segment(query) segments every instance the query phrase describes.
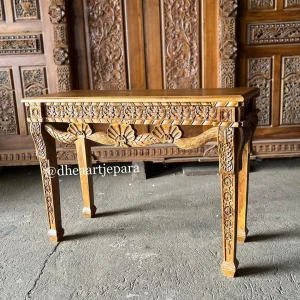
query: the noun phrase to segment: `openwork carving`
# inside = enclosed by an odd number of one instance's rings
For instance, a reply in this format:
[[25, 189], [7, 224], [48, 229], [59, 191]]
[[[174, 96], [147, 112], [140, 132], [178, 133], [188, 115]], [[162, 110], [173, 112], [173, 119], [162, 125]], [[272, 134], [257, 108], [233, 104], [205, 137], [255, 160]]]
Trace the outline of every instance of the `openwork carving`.
[[99, 0], [87, 0], [87, 6], [88, 22], [90, 43], [92, 74], [92, 81], [95, 89], [98, 90], [126, 89], [126, 77], [124, 51], [123, 22], [122, 13], [122, 5], [121, 0], [113, 0], [109, 1]]
[[164, 19], [165, 41], [165, 61], [166, 75], [165, 73], [166, 88], [170, 89], [183, 88], [199, 88], [199, 74], [200, 70], [199, 65], [199, 39], [199, 25], [198, 0], [164, 0]]
[[281, 96], [282, 108], [282, 124], [300, 124], [300, 56], [293, 56], [291, 57], [283, 57], [282, 64], [282, 92]]
[[181, 149], [191, 149], [198, 148], [204, 145], [209, 141], [217, 136], [217, 128], [213, 128], [196, 137], [188, 138], [181, 138], [182, 133], [178, 126], [168, 125], [156, 125], [150, 133], [142, 134], [137, 136], [131, 125], [123, 124], [111, 124], [106, 133], [102, 132], [97, 132], [93, 133], [89, 125], [84, 123], [79, 123], [77, 124], [71, 123], [68, 128], [67, 132], [65, 132], [55, 129], [52, 125], [48, 124], [45, 125], [45, 130], [53, 137], [60, 142], [67, 143], [74, 143], [77, 139], [82, 137], [104, 145], [111, 145], [117, 147], [142, 147], [162, 143], [162, 144], [169, 143], [169, 144], [173, 143]]
[[65, 0], [58, 0], [60, 1], [51, 0], [49, 7], [49, 14], [50, 20], [52, 24], [54, 48], [53, 49], [53, 57], [56, 67], [57, 87], [59, 92], [67, 91], [71, 89], [71, 79], [69, 55], [69, 42], [68, 38], [66, 14], [66, 9]]
[[268, 57], [266, 58], [252, 58], [248, 59], [247, 81], [248, 87], [256, 87], [260, 88], [260, 96], [256, 100], [256, 106], [260, 111], [258, 125], [270, 125], [270, 105], [272, 90], [272, 58]]
[[21, 67], [21, 74], [23, 89], [23, 93], [24, 97], [30, 97], [44, 95], [48, 93], [46, 78], [45, 67]]
[[274, 9], [275, 7], [275, 0], [250, 0], [250, 10], [267, 10]]
[[266, 23], [248, 24], [247, 29], [247, 41], [249, 45], [273, 44], [300, 43], [300, 22], [277, 22], [275, 23]]
[[36, 0], [13, 0], [14, 5], [14, 9], [15, 19], [18, 20], [32, 20], [37, 19], [39, 18], [38, 5], [38, 1]]
[[285, 0], [285, 2], [284, 7], [287, 8], [299, 8], [300, 6], [300, 0]]
[[41, 35], [37, 34], [37, 35], [30, 34], [28, 35], [23, 34], [19, 35], [0, 35], [0, 55], [24, 54], [38, 54], [42, 53], [42, 44]]
[[237, 52], [236, 29], [237, 0], [227, 1], [229, 0], [220, 0], [219, 5], [220, 5], [219, 10], [219, 55], [220, 59], [219, 66], [219, 87], [227, 88], [225, 87], [231, 88], [235, 86], [235, 80], [236, 58]]
[[0, 135], [9, 134], [17, 134], [16, 112], [15, 101], [15, 94], [13, 86], [13, 81], [12, 72], [10, 68], [0, 68]]

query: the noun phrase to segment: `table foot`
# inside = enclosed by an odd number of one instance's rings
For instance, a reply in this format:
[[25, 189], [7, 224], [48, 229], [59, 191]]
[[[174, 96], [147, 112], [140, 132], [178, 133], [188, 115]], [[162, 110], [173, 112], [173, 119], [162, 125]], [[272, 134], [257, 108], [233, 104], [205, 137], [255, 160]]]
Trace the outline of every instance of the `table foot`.
[[93, 205], [91, 208], [87, 207], [84, 207], [82, 211], [83, 214], [85, 218], [93, 218], [95, 214], [97, 209], [96, 206]]
[[49, 239], [53, 242], [58, 242], [62, 240], [64, 233], [64, 229], [57, 230], [51, 229], [47, 231], [49, 232], [48, 233]]
[[237, 234], [237, 242], [242, 243], [244, 243], [246, 240], [248, 232], [248, 231], [247, 227], [245, 230], [242, 230], [238, 229]]
[[222, 264], [221, 269], [224, 276], [230, 277], [234, 277], [239, 263], [238, 260], [235, 260], [235, 262], [230, 262], [224, 261]]

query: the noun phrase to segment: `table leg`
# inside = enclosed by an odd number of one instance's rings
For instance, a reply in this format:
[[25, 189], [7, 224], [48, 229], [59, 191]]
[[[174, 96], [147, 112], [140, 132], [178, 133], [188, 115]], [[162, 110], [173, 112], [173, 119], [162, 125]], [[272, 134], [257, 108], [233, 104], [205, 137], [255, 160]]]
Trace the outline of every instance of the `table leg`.
[[61, 221], [60, 195], [59, 190], [59, 181], [57, 171], [57, 167], [56, 146], [55, 141], [44, 129], [44, 125], [41, 123], [30, 123], [30, 131], [35, 144], [36, 152], [38, 158], [40, 163], [41, 173], [43, 185], [44, 195], [47, 212], [49, 226], [48, 235], [51, 241], [57, 242], [62, 239], [64, 232]]
[[238, 207], [238, 225], [237, 238], [238, 242], [245, 242], [247, 236], [248, 230], [246, 225], [247, 219], [247, 211], [248, 193], [249, 171], [250, 148], [250, 141], [248, 141], [244, 146], [243, 150], [242, 151], [242, 168], [240, 172], [239, 173], [239, 184]]
[[88, 218], [92, 218], [95, 214], [96, 210], [96, 206], [94, 204], [93, 180], [93, 176], [91, 172], [88, 172], [88, 170], [92, 170], [92, 161], [91, 148], [88, 140], [83, 137], [79, 137], [75, 142], [77, 153], [77, 157], [78, 161], [79, 169], [84, 172], [80, 172], [80, 177], [82, 193], [84, 207], [83, 212], [84, 217]]
[[218, 146], [220, 165], [221, 193], [222, 221], [223, 245], [223, 261], [221, 269], [225, 276], [234, 277], [238, 264], [236, 257], [237, 227], [237, 216], [238, 194], [238, 170], [237, 166], [238, 162], [238, 143], [239, 133], [238, 129], [234, 128], [219, 127], [218, 136]]

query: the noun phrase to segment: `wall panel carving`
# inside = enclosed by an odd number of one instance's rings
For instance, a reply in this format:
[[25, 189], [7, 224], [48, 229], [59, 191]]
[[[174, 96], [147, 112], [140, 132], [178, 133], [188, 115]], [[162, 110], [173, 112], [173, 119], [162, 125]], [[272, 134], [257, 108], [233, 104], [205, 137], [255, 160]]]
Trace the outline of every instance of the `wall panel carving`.
[[125, 68], [124, 45], [123, 20], [122, 13], [122, 4], [121, 0], [113, 0], [109, 1], [99, 0], [87, 0], [87, 6], [88, 22], [90, 43], [92, 78], [93, 85], [95, 90], [112, 89], [126, 89], [127, 85], [127, 77]]
[[235, 86], [236, 57], [237, 53], [236, 28], [237, 2], [237, 0], [227, 1], [229, 0], [220, 0], [219, 3], [219, 55], [220, 59], [219, 68], [219, 87], [225, 88], [226, 87], [231, 88]]
[[9, 68], [0, 68], [0, 135], [9, 134], [17, 134], [16, 110], [15, 103], [15, 94], [14, 90], [13, 81], [12, 70]]
[[54, 45], [53, 52], [53, 59], [56, 66], [56, 74], [57, 88], [59, 92], [67, 91], [71, 89], [71, 72], [70, 67], [69, 48], [68, 31], [66, 13], [66, 5], [65, 0], [51, 0], [49, 7], [49, 14], [50, 20], [52, 24], [53, 38]]
[[284, 8], [300, 8], [300, 0], [285, 0]]
[[42, 36], [39, 34], [23, 34], [23, 33], [19, 35], [0, 35], [0, 55], [25, 54], [38, 54], [42, 53]]
[[256, 103], [257, 108], [260, 109], [258, 125], [270, 125], [270, 107], [271, 103], [272, 83], [272, 58], [268, 57], [266, 58], [252, 58], [248, 59], [247, 68], [247, 85], [250, 87], [256, 87], [260, 88], [260, 96], [257, 98]]
[[294, 56], [290, 57], [282, 57], [282, 89], [281, 93], [282, 113], [282, 120], [281, 120], [283, 124], [300, 124], [300, 56]]
[[197, 0], [164, 0], [163, 5], [164, 42], [165, 60], [165, 88], [169, 89], [184, 88], [199, 88], [200, 86], [199, 80], [200, 76], [199, 57], [199, 36], [200, 20], [199, 9]]
[[23, 97], [30, 97], [44, 95], [48, 93], [46, 77], [45, 67], [21, 67], [20, 70], [23, 89]]
[[299, 43], [300, 41], [300, 22], [278, 22], [274, 23], [267, 23], [247, 24], [247, 39], [248, 45], [274, 44]]
[[15, 20], [30, 20], [39, 19], [39, 15], [38, 0], [13, 0], [14, 6], [14, 12]]
[[249, 9], [252, 10], [266, 10], [275, 9], [275, 0], [249, 0]]

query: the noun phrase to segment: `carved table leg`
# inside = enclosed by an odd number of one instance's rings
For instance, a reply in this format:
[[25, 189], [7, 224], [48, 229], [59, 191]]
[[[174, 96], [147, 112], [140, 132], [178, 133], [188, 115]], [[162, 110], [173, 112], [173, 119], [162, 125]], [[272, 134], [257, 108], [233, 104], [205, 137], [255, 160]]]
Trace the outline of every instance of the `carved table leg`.
[[238, 225], [237, 238], [238, 242], [245, 242], [247, 236], [248, 230], [246, 225], [247, 217], [247, 211], [248, 193], [249, 171], [250, 148], [250, 141], [248, 141], [244, 146], [243, 150], [242, 151], [242, 168], [240, 172], [239, 173], [239, 184], [238, 207]]
[[83, 212], [84, 217], [88, 218], [92, 218], [95, 214], [96, 210], [96, 206], [94, 204], [93, 180], [93, 175], [87, 173], [88, 167], [91, 171], [92, 167], [92, 159], [91, 148], [89, 144], [89, 141], [84, 138], [84, 136], [79, 136], [75, 142], [77, 153], [78, 164], [80, 170], [84, 170], [84, 172], [80, 172], [80, 177], [82, 193], [84, 207]]
[[236, 257], [237, 227], [237, 216], [238, 194], [238, 175], [237, 171], [238, 155], [238, 143], [239, 133], [238, 129], [233, 128], [219, 127], [218, 138], [218, 147], [220, 162], [221, 195], [222, 217], [223, 247], [223, 256], [222, 271], [225, 276], [234, 277], [238, 264]]
[[40, 123], [30, 123], [30, 131], [35, 144], [36, 149], [36, 153], [40, 163], [44, 194], [48, 218], [49, 227], [48, 235], [51, 241], [57, 242], [62, 239], [64, 232], [61, 222], [60, 196], [59, 191], [59, 182], [57, 172], [57, 165], [56, 148], [55, 141], [50, 135], [46, 133], [44, 129], [44, 125]]

